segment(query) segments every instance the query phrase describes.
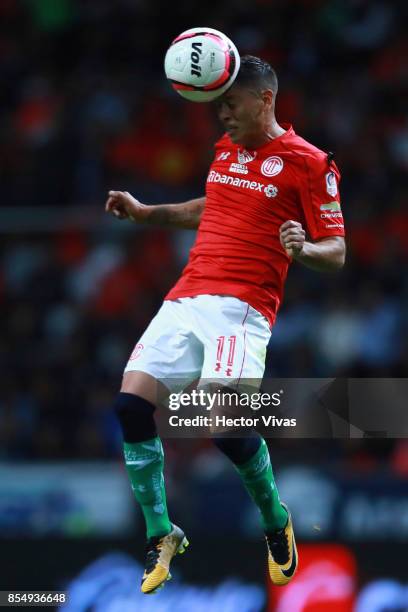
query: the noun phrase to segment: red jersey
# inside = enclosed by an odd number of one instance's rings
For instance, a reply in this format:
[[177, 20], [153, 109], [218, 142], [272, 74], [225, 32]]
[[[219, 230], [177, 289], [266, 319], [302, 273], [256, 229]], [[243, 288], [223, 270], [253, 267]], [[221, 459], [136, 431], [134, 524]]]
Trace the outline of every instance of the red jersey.
[[287, 132], [252, 151], [233, 143], [227, 133], [216, 143], [214, 160], [210, 168], [206, 185], [206, 201], [194, 245], [181, 277], [164, 299], [170, 300], [204, 294], [230, 295], [246, 302], [266, 316], [272, 326], [282, 299], [284, 284], [291, 259], [280, 244], [279, 227], [287, 220], [300, 221], [312, 242], [327, 237], [345, 235], [338, 188], [340, 174], [335, 163], [328, 160], [328, 155], [294, 133], [292, 126], [283, 124]]

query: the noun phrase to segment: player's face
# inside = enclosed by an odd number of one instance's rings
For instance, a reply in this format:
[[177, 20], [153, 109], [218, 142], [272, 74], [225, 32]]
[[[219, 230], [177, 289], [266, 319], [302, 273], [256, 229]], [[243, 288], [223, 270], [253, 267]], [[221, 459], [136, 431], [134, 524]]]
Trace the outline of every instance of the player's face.
[[268, 90], [260, 94], [246, 88], [237, 85], [232, 87], [215, 102], [219, 117], [231, 139], [235, 143], [253, 147], [260, 146], [264, 140], [266, 127], [272, 108], [272, 92]]

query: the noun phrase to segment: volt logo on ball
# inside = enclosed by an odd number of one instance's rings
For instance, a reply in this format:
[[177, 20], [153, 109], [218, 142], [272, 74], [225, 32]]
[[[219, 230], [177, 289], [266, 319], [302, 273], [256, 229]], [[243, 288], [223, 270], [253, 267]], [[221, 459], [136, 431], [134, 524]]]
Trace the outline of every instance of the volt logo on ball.
[[215, 29], [204, 27], [190, 29], [182, 33], [174, 39], [166, 53], [164, 64], [166, 76], [174, 90], [183, 97], [194, 102], [208, 102], [223, 94], [234, 82], [240, 66], [240, 57], [237, 49], [232, 41], [223, 33]]
[[202, 43], [200, 42], [193, 42], [191, 47], [195, 50], [191, 52], [191, 75], [200, 77], [201, 75], [201, 68], [199, 64], [200, 56], [202, 53]]

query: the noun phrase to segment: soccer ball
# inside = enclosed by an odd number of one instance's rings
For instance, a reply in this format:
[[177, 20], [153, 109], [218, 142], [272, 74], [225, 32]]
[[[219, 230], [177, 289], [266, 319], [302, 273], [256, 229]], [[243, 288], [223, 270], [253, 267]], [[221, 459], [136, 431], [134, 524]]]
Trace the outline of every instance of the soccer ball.
[[174, 39], [165, 56], [165, 72], [173, 87], [180, 95], [189, 100], [196, 102], [207, 102], [215, 99], [227, 90], [233, 83], [237, 75], [240, 65], [240, 56], [233, 42], [221, 32], [207, 27], [198, 27], [187, 30]]

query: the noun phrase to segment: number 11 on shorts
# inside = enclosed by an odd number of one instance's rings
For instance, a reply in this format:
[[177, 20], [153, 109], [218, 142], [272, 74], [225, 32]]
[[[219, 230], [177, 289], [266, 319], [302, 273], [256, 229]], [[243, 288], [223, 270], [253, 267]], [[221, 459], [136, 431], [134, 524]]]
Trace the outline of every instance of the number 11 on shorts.
[[[228, 350], [227, 368], [226, 368], [225, 372], [227, 376], [232, 376], [232, 369], [235, 355], [236, 341], [236, 336], [232, 335], [227, 338], [227, 341], [229, 345]], [[219, 336], [217, 339], [217, 345], [216, 364], [214, 368], [215, 372], [220, 372], [222, 365], [222, 357], [223, 355], [226, 337], [224, 336]]]

